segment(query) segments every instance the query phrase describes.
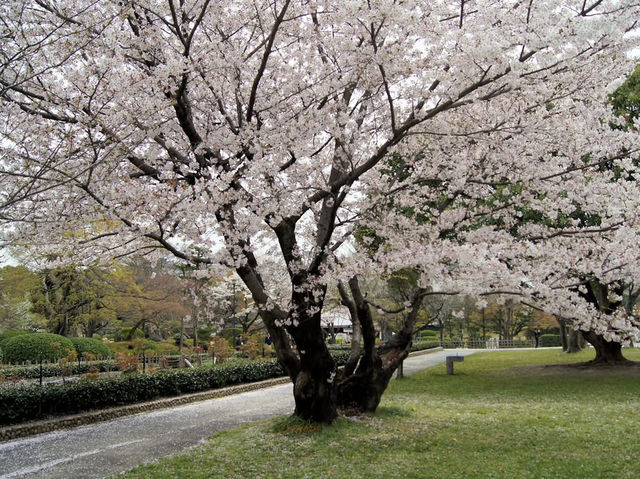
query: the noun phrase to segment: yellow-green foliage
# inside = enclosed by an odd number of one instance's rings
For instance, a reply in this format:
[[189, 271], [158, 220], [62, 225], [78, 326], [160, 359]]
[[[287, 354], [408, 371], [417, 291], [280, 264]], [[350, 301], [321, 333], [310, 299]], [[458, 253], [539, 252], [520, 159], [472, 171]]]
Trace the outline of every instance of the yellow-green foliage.
[[136, 341], [124, 341], [109, 343], [108, 347], [114, 352], [117, 353], [132, 352], [138, 350], [139, 353], [142, 353], [142, 348], [146, 351], [153, 351], [157, 354], [162, 355], [170, 355], [179, 353], [179, 349], [176, 345], [166, 342], [158, 342], [144, 339], [146, 340], [142, 340], [142, 347], [140, 347], [140, 343], [136, 343]]
[[87, 356], [89, 354], [93, 355], [95, 360], [96, 357], [103, 358], [108, 358], [112, 356], [112, 353], [108, 346], [101, 340], [92, 338], [70, 338], [74, 345], [81, 359], [88, 359]]
[[263, 356], [263, 350], [266, 354], [265, 350], [267, 346], [263, 340], [263, 334], [257, 333], [250, 336], [243, 344], [240, 349], [243, 354], [251, 359], [256, 359]]
[[48, 333], [34, 333], [16, 336], [5, 341], [3, 349], [4, 362], [8, 363], [37, 362], [41, 359], [44, 361], [56, 361], [63, 357], [67, 356], [67, 350], [75, 351], [74, 345], [69, 339], [59, 335]]
[[222, 337], [216, 337], [213, 342], [213, 347], [217, 362], [219, 363], [223, 362], [235, 354], [235, 350], [231, 347], [226, 339]]

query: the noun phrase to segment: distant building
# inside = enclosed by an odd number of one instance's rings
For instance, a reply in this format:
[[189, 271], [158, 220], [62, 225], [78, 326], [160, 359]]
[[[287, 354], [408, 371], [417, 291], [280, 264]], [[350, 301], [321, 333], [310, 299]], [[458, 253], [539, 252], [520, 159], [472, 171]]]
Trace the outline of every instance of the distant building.
[[353, 329], [350, 314], [348, 308], [341, 306], [328, 310], [323, 310], [321, 318], [321, 326], [323, 330], [329, 334], [335, 334], [341, 331], [351, 336]]

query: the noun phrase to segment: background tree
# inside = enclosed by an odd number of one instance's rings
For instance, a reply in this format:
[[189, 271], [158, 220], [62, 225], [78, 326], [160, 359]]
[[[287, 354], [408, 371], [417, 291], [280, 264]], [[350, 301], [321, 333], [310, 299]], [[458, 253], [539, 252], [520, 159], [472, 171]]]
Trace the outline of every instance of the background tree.
[[44, 321], [42, 317], [33, 312], [29, 293], [39, 285], [39, 279], [37, 274], [22, 266], [6, 266], [0, 269], [0, 331], [21, 330], [36, 330], [44, 327]]
[[246, 335], [255, 330], [263, 329], [264, 327], [260, 320], [258, 309], [254, 303], [250, 293], [234, 274], [232, 276], [223, 278], [214, 283], [209, 291], [207, 302], [211, 303], [212, 313], [215, 318], [214, 324], [217, 329], [223, 331], [230, 331], [232, 335], [228, 339], [234, 342], [238, 334]]
[[111, 284], [115, 291], [113, 299], [113, 307], [118, 313], [121, 327], [126, 328], [126, 332], [121, 339], [132, 340], [137, 331], [141, 331], [144, 337], [156, 339], [165, 339], [172, 334], [171, 328], [179, 323], [181, 318], [191, 313], [189, 305], [191, 299], [185, 296], [186, 285], [178, 276], [176, 265], [163, 261], [153, 262], [140, 257], [128, 259], [125, 264], [116, 268], [117, 276], [111, 279]]
[[523, 307], [510, 298], [505, 301], [503, 305], [498, 306], [490, 315], [490, 320], [491, 330], [497, 333], [501, 339], [508, 341], [514, 340], [512, 339], [526, 329], [531, 328], [534, 321], [534, 312], [529, 308]]
[[46, 319], [48, 329], [54, 333], [66, 336], [78, 336], [81, 330], [84, 336], [90, 337], [104, 329], [110, 321], [115, 320], [115, 314], [106, 304], [106, 298], [109, 293], [109, 286], [99, 281], [91, 269], [84, 269], [74, 266], [62, 268], [43, 272], [40, 277], [40, 285], [32, 291], [31, 299], [33, 311], [41, 315]]
[[638, 65], [630, 76], [626, 79], [624, 83], [611, 94], [610, 99], [615, 114], [623, 119], [624, 124], [616, 123], [619, 127], [637, 129], [637, 121], [640, 116], [640, 65]]

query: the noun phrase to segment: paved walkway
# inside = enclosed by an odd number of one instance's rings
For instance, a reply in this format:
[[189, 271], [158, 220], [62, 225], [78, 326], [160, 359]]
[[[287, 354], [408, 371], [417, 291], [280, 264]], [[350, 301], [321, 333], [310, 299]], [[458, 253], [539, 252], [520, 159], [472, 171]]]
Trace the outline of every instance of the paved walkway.
[[[202, 443], [215, 432], [279, 415], [292, 413], [294, 406], [291, 383], [264, 389], [121, 418], [101, 423], [0, 443], [0, 479], [19, 478], [101, 478], [131, 469], [137, 465], [178, 453]], [[446, 355], [470, 355], [478, 350], [449, 350], [408, 358], [404, 364], [404, 373], [409, 374], [443, 363]]]

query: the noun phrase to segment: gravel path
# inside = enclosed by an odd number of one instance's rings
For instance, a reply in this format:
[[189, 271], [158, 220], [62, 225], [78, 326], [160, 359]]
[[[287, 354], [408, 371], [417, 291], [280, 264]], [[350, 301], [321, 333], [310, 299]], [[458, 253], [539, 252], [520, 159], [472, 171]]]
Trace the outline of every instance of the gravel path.
[[[137, 465], [178, 453], [203, 442], [216, 431], [234, 428], [244, 424], [292, 412], [294, 407], [291, 383], [259, 390], [121, 418], [101, 423], [0, 443], [0, 479], [19, 478], [101, 478], [127, 470]], [[409, 358], [404, 362], [404, 373], [409, 374], [443, 363], [446, 355], [471, 355], [477, 350], [448, 350]]]

